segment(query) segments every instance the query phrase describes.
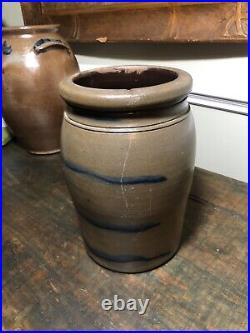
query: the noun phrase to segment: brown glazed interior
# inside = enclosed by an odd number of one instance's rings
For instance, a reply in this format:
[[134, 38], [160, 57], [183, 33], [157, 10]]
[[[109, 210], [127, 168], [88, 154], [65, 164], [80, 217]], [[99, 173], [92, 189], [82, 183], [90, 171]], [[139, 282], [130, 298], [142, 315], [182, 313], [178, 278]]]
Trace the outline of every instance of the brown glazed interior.
[[85, 75], [77, 77], [72, 81], [79, 86], [85, 87], [101, 89], [129, 89], [140, 88], [159, 85], [160, 84], [164, 84], [174, 80], [178, 77], [177, 73], [173, 71], [160, 68], [149, 68], [142, 71], [137, 70], [129, 71], [125, 69], [121, 69], [120, 71], [112, 72], [104, 72], [102, 73], [97, 71], [89, 72]]

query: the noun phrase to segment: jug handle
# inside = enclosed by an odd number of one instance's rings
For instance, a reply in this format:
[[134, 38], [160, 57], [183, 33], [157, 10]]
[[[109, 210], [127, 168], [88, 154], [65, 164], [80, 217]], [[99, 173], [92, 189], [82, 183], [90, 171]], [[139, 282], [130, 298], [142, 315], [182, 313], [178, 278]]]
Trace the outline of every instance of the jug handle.
[[10, 44], [5, 40], [4, 39], [2, 46], [2, 51], [4, 55], [10, 55], [12, 51], [12, 48]]
[[71, 51], [69, 46], [64, 42], [58, 39], [42, 38], [35, 42], [33, 49], [34, 53], [38, 55], [39, 53], [44, 52], [49, 48], [52, 47], [61, 47], [67, 49], [68, 53], [72, 52]]

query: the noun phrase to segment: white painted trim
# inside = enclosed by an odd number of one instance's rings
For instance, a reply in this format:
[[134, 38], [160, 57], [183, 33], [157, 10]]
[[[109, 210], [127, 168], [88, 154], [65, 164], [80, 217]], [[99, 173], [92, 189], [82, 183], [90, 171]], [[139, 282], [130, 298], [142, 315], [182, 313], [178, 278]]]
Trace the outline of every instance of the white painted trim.
[[220, 110], [232, 113], [235, 113], [247, 116], [248, 114], [248, 103], [246, 102], [230, 99], [223, 98], [214, 96], [204, 95], [205, 94], [190, 93], [188, 100], [191, 105], [194, 105], [201, 106], [213, 109]]

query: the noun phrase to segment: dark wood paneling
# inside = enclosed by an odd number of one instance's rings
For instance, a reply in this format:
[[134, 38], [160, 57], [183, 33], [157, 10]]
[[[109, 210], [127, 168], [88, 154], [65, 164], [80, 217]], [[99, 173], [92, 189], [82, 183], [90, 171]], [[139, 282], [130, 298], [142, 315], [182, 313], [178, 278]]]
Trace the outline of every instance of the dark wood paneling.
[[[98, 266], [87, 256], [80, 234], [77, 217], [64, 180], [60, 155], [43, 156], [31, 156], [13, 142], [3, 148], [3, 317], [3, 329], [8, 330], [125, 330], [169, 330], [247, 330], [247, 184], [199, 169], [195, 170], [194, 181], [186, 214], [182, 245], [177, 255], [167, 264], [150, 272], [135, 275], [114, 273]], [[100, 303], [103, 298], [112, 298], [115, 293], [124, 298], [151, 298], [146, 315], [142, 316], [130, 311], [102, 311]]]
[[[68, 2], [61, 2], [59, 3], [55, 2], [45, 3], [41, 3], [42, 10], [45, 15], [62, 15], [73, 14], [92, 13], [118, 11], [130, 10], [141, 9], [156, 9], [170, 7], [184, 6], [188, 6], [196, 4], [196, 2], [76, 2], [72, 3]], [[208, 4], [212, 4], [209, 2], [200, 2], [199, 5]]]
[[21, 4], [21, 7], [23, 15], [24, 24], [27, 25], [34, 25], [45, 24], [50, 22], [50, 19], [45, 15], [43, 15], [41, 5], [41, 3], [37, 2], [38, 3], [27, 2], [23, 2], [19, 4]]
[[168, 2], [164, 3], [160, 2], [154, 3], [90, 3], [48, 3], [44, 2], [36, 3], [26, 3], [21, 3], [25, 24], [57, 23], [61, 23], [61, 33], [68, 41], [95, 42], [242, 42], [247, 41], [247, 28], [248, 20], [247, 3], [239, 2], [221, 2], [217, 3], [213, 2], [172, 3]]

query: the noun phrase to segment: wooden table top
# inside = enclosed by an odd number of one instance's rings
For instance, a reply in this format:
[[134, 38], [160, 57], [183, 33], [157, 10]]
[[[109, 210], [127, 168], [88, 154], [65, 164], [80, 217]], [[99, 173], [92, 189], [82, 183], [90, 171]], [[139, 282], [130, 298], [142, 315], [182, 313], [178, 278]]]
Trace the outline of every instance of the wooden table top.
[[[87, 255], [79, 232], [77, 216], [75, 211], [64, 180], [61, 160], [59, 154], [48, 156], [31, 156], [13, 142], [3, 148], [3, 329], [10, 330], [140, 330], [247, 330], [247, 184], [199, 169], [195, 170], [194, 180], [186, 214], [182, 245], [176, 256], [165, 265], [150, 272], [137, 274], [124, 274], [111, 272], [95, 264]], [[150, 299], [146, 314], [141, 315], [133, 311], [104, 311], [101, 307], [101, 301], [105, 298], [113, 299], [115, 294], [126, 300], [130, 298]]]

